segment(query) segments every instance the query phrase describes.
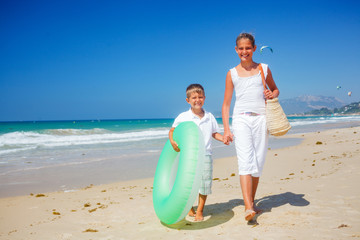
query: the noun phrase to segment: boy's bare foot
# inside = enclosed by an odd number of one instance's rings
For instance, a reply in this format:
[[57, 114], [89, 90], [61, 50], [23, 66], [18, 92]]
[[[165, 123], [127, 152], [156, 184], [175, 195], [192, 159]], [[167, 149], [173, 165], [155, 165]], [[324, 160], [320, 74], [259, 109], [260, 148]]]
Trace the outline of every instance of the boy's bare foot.
[[197, 216], [196, 215], [196, 213], [193, 207], [192, 207], [189, 212], [188, 215], [188, 216], [193, 217]]
[[251, 221], [254, 217], [256, 214], [257, 213], [253, 210], [251, 209], [249, 209], [245, 211], [245, 220], [247, 221]]
[[203, 213], [198, 211], [196, 214], [195, 219], [195, 221], [203, 221], [204, 220]]

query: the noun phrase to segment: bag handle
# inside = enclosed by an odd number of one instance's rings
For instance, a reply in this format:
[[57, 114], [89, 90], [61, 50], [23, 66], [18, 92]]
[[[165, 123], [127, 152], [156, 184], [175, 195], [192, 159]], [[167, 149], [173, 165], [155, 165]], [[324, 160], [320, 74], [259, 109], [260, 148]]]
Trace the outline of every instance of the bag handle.
[[267, 86], [266, 86], [264, 73], [261, 62], [259, 65], [259, 68], [261, 73], [262, 81], [264, 88], [264, 90], [267, 90]]

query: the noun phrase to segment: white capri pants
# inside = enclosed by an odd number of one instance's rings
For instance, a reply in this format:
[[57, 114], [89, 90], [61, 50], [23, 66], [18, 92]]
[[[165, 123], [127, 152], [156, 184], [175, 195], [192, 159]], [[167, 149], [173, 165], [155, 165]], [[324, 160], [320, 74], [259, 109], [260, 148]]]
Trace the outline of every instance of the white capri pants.
[[232, 120], [232, 125], [233, 133], [235, 137], [235, 146], [237, 155], [238, 163], [239, 175], [251, 175], [254, 177], [260, 177], [263, 169], [267, 152], [268, 146], [268, 133], [266, 123], [266, 116], [264, 115], [253, 116], [245, 115], [241, 115]]

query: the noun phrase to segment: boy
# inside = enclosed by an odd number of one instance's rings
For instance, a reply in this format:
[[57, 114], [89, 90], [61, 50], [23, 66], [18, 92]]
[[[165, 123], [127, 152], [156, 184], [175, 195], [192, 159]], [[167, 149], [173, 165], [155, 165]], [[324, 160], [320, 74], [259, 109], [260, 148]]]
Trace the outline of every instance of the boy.
[[203, 210], [207, 196], [207, 195], [211, 194], [212, 178], [212, 160], [211, 156], [212, 152], [211, 147], [211, 143], [212, 137], [219, 141], [223, 142], [223, 136], [219, 132], [219, 127], [214, 116], [209, 112], [207, 112], [202, 108], [204, 104], [205, 99], [205, 95], [204, 88], [199, 84], [192, 84], [187, 87], [186, 92], [186, 101], [190, 104], [191, 108], [187, 111], [180, 114], [175, 120], [169, 132], [169, 139], [171, 144], [175, 151], [179, 152], [180, 150], [177, 143], [173, 139], [173, 132], [175, 128], [182, 122], [187, 121], [192, 121], [198, 125], [201, 130], [204, 137], [205, 147], [205, 154], [204, 171], [202, 175], [201, 183], [199, 193], [199, 201], [197, 211], [196, 213], [193, 207], [187, 215], [195, 217], [195, 221], [203, 221]]

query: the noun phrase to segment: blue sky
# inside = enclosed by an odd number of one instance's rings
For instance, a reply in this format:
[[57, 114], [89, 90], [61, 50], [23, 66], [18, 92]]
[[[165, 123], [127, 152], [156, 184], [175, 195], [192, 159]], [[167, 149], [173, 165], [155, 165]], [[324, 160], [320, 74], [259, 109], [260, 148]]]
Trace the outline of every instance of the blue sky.
[[[360, 3], [355, 1], [154, 1], [9, 1], [1, 0], [0, 8], [0, 121], [35, 120], [112, 119], [147, 118], [171, 118], [188, 109], [188, 105], [185, 101], [185, 89], [191, 83], [200, 83], [205, 87], [206, 97], [205, 108], [217, 115], [221, 112], [226, 72], [240, 62], [234, 50], [236, 36], [243, 31], [254, 33], [257, 46], [270, 45], [275, 52], [254, 53], [254, 61], [268, 63], [281, 93], [280, 99], [292, 98], [301, 95], [312, 95], [335, 96], [347, 102], [360, 101], [360, 43]], [[347, 96], [347, 91], [353, 91], [352, 97]], [[335, 89], [337, 85], [343, 86], [340, 90]]]

